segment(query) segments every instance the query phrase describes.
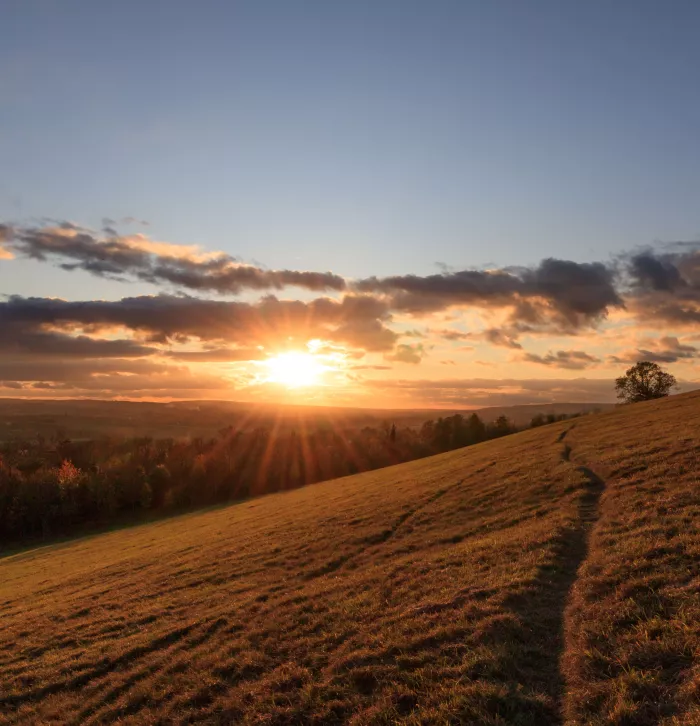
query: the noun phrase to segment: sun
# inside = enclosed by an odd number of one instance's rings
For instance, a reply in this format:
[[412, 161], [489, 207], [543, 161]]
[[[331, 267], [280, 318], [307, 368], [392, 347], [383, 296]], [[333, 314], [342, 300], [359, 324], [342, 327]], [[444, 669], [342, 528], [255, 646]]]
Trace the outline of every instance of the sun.
[[308, 353], [292, 351], [280, 354], [267, 360], [263, 364], [269, 372], [266, 381], [281, 384], [291, 388], [296, 388], [316, 385], [326, 368], [316, 357]]

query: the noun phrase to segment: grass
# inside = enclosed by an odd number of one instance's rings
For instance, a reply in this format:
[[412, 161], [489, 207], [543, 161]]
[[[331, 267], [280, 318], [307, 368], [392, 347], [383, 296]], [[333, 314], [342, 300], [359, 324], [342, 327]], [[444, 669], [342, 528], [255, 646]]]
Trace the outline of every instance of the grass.
[[564, 668], [569, 684], [566, 702], [568, 722], [580, 724], [700, 724], [700, 466], [700, 395], [691, 394], [657, 402], [636, 405], [599, 418], [581, 421], [565, 438], [578, 458], [589, 463], [606, 477], [607, 485], [601, 499], [600, 518], [592, 536], [590, 552], [574, 588], [567, 612], [568, 637]]
[[696, 460], [700, 447], [700, 395], [690, 394], [534, 430], [431, 458], [221, 508], [9, 556], [0, 561], [0, 723], [443, 724], [700, 724], [700, 541], [697, 524], [700, 505]]

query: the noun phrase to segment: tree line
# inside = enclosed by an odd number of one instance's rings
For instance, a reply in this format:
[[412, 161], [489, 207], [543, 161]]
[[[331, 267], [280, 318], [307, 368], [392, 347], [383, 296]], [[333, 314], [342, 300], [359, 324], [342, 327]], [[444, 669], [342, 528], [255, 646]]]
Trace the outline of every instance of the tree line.
[[[517, 429], [504, 415], [487, 424], [475, 414], [467, 417], [457, 414], [428, 421], [416, 429], [387, 424], [378, 427], [346, 428], [323, 425], [302, 428], [263, 426], [247, 431], [230, 426], [221, 430], [217, 437], [182, 440], [142, 438], [111, 440], [71, 441], [67, 439], [16, 441], [0, 446], [0, 543], [9, 543], [67, 535], [96, 526], [125, 521], [148, 512], [180, 511], [299, 487], [311, 483], [375, 469], [471, 445], [513, 433]], [[563, 417], [535, 417], [531, 425], [538, 426]]]

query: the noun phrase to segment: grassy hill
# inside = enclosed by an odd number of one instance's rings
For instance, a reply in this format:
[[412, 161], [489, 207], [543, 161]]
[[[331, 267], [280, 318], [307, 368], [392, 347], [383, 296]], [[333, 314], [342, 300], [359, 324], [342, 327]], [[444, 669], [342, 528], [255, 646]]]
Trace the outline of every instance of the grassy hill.
[[0, 560], [0, 723], [94, 723], [393, 724], [700, 724], [700, 485], [700, 394], [696, 393], [552, 425], [435, 457], [222, 508], [18, 554]]

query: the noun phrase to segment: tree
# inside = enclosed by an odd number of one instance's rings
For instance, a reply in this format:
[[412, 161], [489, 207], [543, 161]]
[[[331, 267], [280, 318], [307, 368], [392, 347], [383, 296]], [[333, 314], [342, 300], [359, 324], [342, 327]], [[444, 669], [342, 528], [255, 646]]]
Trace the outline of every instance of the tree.
[[149, 481], [152, 497], [152, 506], [157, 507], [161, 507], [164, 503], [171, 486], [171, 474], [167, 467], [163, 464], [158, 464], [150, 474]]
[[515, 428], [510, 421], [505, 415], [500, 415], [493, 423], [490, 428], [492, 436], [497, 437], [504, 436], [514, 432]]
[[533, 428], [539, 427], [545, 425], [547, 422], [544, 414], [538, 412], [531, 420], [530, 426]]
[[658, 364], [648, 361], [640, 361], [627, 370], [625, 375], [616, 379], [615, 387], [618, 397], [626, 403], [631, 403], [662, 398], [668, 396], [671, 389], [677, 387], [677, 382], [675, 377], [661, 368]]
[[478, 443], [486, 439], [486, 426], [476, 413], [473, 413], [468, 419], [466, 424], [468, 433], [469, 441], [472, 444]]

